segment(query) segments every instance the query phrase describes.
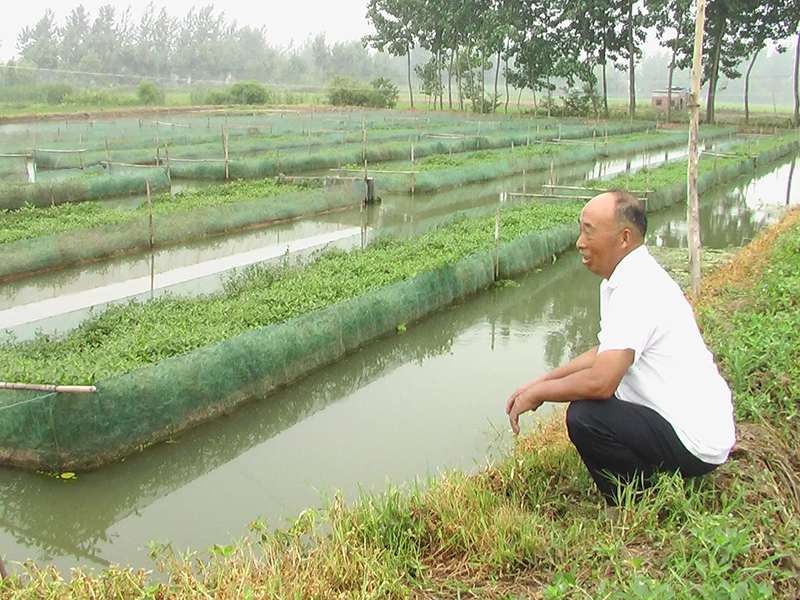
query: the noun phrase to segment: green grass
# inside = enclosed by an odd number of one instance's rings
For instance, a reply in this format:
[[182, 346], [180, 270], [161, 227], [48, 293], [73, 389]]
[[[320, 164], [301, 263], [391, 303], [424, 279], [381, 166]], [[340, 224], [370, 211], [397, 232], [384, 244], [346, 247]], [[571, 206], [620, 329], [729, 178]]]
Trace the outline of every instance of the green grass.
[[772, 263], [765, 271], [758, 286], [754, 289], [745, 290], [727, 289], [726, 296], [727, 306], [717, 310], [710, 309], [702, 315], [706, 335], [724, 366], [723, 373], [740, 399], [737, 405], [737, 417], [753, 421], [779, 423], [783, 427], [796, 429], [800, 418], [800, 346], [797, 339], [800, 328], [800, 309], [797, 302], [800, 296], [800, 230], [798, 226], [783, 236], [773, 249]]
[[[217, 342], [250, 330], [280, 322], [333, 304], [438, 267], [454, 263], [464, 257], [494, 246], [494, 217], [475, 220], [464, 218], [417, 238], [399, 240], [381, 239], [365, 250], [326, 252], [304, 268], [256, 266], [248, 268], [227, 284], [225, 292], [198, 298], [164, 296], [144, 303], [136, 301], [112, 307], [59, 339], [40, 334], [35, 340], [0, 345], [4, 359], [0, 368], [0, 380], [13, 381], [90, 382], [115, 375]], [[559, 205], [533, 204], [505, 209], [503, 214], [502, 241], [511, 240], [575, 220], [582, 206], [581, 202]]]

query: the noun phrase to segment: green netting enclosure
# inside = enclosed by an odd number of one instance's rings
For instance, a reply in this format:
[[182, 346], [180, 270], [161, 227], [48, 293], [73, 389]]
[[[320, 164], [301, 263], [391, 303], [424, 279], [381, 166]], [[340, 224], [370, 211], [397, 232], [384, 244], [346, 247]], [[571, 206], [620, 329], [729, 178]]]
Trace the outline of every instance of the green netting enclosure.
[[[331, 180], [331, 184], [299, 192], [154, 217], [152, 234], [155, 246], [161, 246], [201, 237], [221, 234], [253, 226], [263, 226], [307, 215], [319, 214], [358, 205], [366, 199], [367, 185], [363, 179]], [[149, 217], [143, 217], [130, 221], [2, 244], [3, 259], [0, 263], [0, 281], [39, 271], [48, 270], [150, 247], [151, 230]]]
[[[0, 462], [24, 467], [54, 470], [90, 468], [133, 452], [140, 447], [174, 435], [198, 423], [224, 413], [244, 401], [260, 397], [282, 386], [382, 335], [485, 288], [494, 281], [494, 258], [491, 250], [374, 291], [342, 303], [276, 325], [256, 330], [115, 378], [98, 382], [96, 394], [73, 394], [0, 391]], [[535, 266], [572, 245], [577, 236], [577, 225], [570, 224], [502, 245], [499, 252], [500, 277], [510, 277]]]
[[[495, 259], [493, 251], [485, 251], [327, 308], [245, 334], [97, 383], [98, 393], [79, 395], [0, 391], [0, 462], [21, 467], [54, 470], [91, 468], [116, 459], [152, 443], [169, 438], [198, 423], [229, 411], [240, 403], [260, 397], [284, 385], [378, 337], [394, 332], [399, 324], [408, 324], [490, 285], [494, 279]], [[578, 233], [575, 223], [516, 239], [499, 246], [497, 261], [500, 278], [511, 277], [529, 269], [573, 245]], [[756, 165], [798, 150], [795, 142], [703, 177], [703, 187], [750, 171]], [[651, 210], [679, 201], [684, 197], [674, 185], [651, 195]]]
[[118, 173], [112, 174], [94, 173], [62, 180], [41, 181], [0, 187], [0, 210], [8, 210], [19, 209], [26, 205], [41, 207], [46, 207], [71, 202], [94, 200], [126, 195], [145, 194], [148, 180], [152, 192], [167, 190], [170, 186], [165, 168], [138, 168], [135, 172]]

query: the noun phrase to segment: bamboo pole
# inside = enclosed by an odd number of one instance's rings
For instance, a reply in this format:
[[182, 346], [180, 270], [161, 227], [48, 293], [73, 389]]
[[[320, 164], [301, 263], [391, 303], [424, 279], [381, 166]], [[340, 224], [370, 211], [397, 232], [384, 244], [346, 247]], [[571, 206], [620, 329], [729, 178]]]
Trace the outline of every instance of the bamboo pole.
[[44, 384], [16, 383], [8, 382], [0, 382], [0, 389], [22, 390], [67, 393], [94, 393], [98, 391], [95, 386], [52, 385]]
[[699, 196], [697, 187], [698, 145], [700, 80], [702, 69], [702, 52], [706, 4], [706, 0], [696, 0], [696, 19], [692, 76], [692, 88], [689, 98], [690, 120], [688, 156], [687, 208], [688, 226], [689, 270], [692, 296], [695, 300], [699, 297], [701, 283], [700, 252], [701, 243], [700, 234]]

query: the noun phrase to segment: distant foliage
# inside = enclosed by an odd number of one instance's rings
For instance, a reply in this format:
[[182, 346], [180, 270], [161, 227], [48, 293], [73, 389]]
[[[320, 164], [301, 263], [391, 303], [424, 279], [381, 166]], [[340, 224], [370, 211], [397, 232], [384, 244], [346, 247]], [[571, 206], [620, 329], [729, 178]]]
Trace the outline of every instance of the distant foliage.
[[326, 94], [329, 103], [335, 106], [364, 106], [378, 108], [392, 108], [396, 105], [398, 97], [398, 88], [387, 78], [383, 77], [373, 80], [369, 85], [350, 76], [335, 75], [326, 87]]
[[230, 88], [228, 93], [231, 102], [235, 104], [254, 105], [261, 105], [270, 103], [270, 92], [262, 85], [255, 81], [235, 82]]
[[164, 92], [157, 88], [156, 85], [149, 81], [145, 80], [138, 85], [136, 93], [137, 98], [143, 105], [150, 105], [163, 104], [165, 100], [165, 96]]

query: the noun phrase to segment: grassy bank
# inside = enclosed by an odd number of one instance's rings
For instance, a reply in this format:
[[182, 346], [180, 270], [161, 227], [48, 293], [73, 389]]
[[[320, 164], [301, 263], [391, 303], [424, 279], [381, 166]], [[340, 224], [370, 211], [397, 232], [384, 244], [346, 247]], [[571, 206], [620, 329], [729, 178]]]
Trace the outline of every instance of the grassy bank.
[[656, 598], [795, 598], [800, 591], [797, 575], [800, 565], [798, 458], [800, 431], [796, 418], [800, 384], [800, 304], [800, 211], [796, 210], [705, 282], [699, 310], [705, 335], [733, 389], [739, 423], [739, 441], [729, 462], [708, 477], [689, 483], [668, 475], [636, 505], [629, 503], [616, 523], [602, 518], [603, 505], [558, 419], [515, 442], [504, 459], [471, 477], [459, 471], [431, 481], [424, 491], [415, 485], [364, 498], [351, 508], [334, 497], [325, 512], [304, 511], [288, 530], [270, 533], [264, 523], [252, 523], [252, 537], [233, 546], [215, 546], [197, 554], [177, 555], [170, 548], [153, 549], [158, 568], [170, 573], [166, 580], [155, 581], [146, 573], [114, 568], [97, 576], [78, 571], [66, 578], [51, 570], [31, 566], [0, 586], [0, 598], [77, 598], [397, 598]]

